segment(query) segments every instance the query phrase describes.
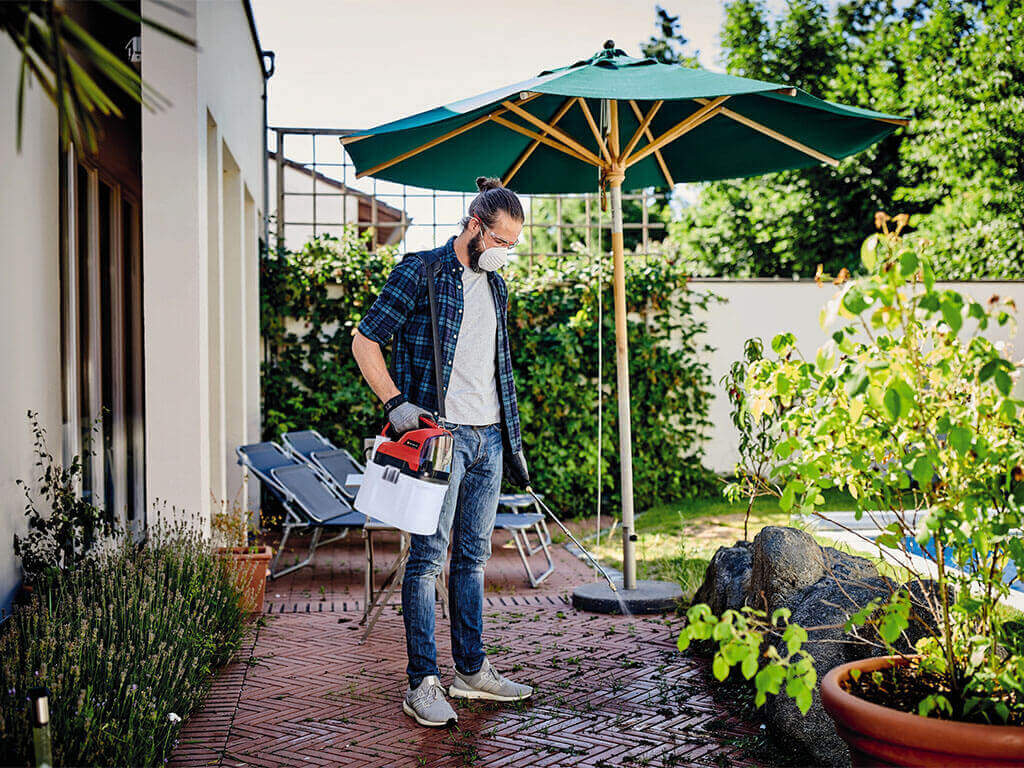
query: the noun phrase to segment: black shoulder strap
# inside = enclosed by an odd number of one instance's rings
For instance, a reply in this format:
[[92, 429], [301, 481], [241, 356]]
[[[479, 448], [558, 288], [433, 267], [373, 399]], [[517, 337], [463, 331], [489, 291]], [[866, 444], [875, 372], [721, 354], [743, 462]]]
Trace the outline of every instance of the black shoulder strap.
[[439, 330], [435, 282], [436, 275], [440, 273], [441, 261], [437, 258], [432, 259], [425, 254], [420, 254], [425, 266], [427, 291], [431, 320], [437, 406], [437, 413], [442, 418], [446, 416], [444, 404], [442, 357]]

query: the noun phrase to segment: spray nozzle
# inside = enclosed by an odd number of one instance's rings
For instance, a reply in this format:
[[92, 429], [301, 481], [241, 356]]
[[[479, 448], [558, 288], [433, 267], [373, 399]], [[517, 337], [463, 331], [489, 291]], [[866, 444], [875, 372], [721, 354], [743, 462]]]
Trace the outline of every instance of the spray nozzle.
[[607, 581], [612, 591], [617, 593], [618, 591], [612, 579], [598, 562], [580, 543], [575, 537], [566, 527], [551, 511], [529, 485], [525, 489], [568, 537], [579, 549], [601, 574]]

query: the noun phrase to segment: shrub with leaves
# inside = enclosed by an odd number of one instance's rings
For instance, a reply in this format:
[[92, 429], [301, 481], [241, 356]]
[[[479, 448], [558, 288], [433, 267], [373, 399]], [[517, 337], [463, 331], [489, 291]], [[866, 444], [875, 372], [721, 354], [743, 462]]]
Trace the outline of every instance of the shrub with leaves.
[[[619, 506], [613, 317], [610, 262], [599, 267], [588, 254], [505, 275], [510, 294], [509, 327], [526, 454], [541, 488], [568, 513], [579, 515], [593, 509], [597, 465], [597, 405], [603, 397], [602, 494], [606, 508]], [[264, 364], [264, 438], [275, 439], [284, 431], [312, 427], [353, 452], [361, 451], [362, 439], [379, 430], [383, 419], [380, 404], [363, 380], [350, 351], [351, 334], [380, 291], [397, 258], [393, 250], [368, 251], [368, 238], [347, 230], [339, 240], [325, 235], [309, 241], [300, 252], [270, 254], [263, 259], [262, 280], [263, 332], [269, 357]], [[699, 437], [706, 426], [711, 384], [707, 364], [698, 358], [704, 325], [694, 319], [693, 312], [714, 299], [708, 294], [689, 290], [682, 270], [667, 261], [631, 261], [627, 262], [627, 299], [632, 315], [629, 323], [635, 496], [648, 502], [701, 495], [714, 487], [712, 476], [702, 465]], [[598, 277], [603, 288], [603, 377], [599, 396], [597, 369]]]
[[[48, 573], [72, 567], [79, 561], [87, 557], [113, 533], [114, 529], [103, 511], [81, 497], [78, 488], [82, 473], [82, 458], [76, 455], [66, 468], [51, 455], [46, 447], [45, 430], [39, 423], [37, 413], [30, 411], [26, 414], [30, 422], [34, 440], [35, 464], [40, 473], [37, 479], [39, 499], [34, 497], [29, 483], [19, 478], [16, 482], [23, 489], [26, 500], [25, 512], [28, 522], [28, 533], [14, 536], [14, 554], [20, 559], [26, 582], [34, 583]], [[84, 453], [87, 458], [92, 455], [91, 443], [87, 439]]]
[[781, 490], [768, 479], [771, 467], [774, 442], [772, 414], [764, 414], [756, 421], [746, 406], [745, 380], [747, 368], [763, 358], [764, 345], [760, 337], [745, 340], [743, 360], [733, 361], [728, 374], [721, 380], [731, 403], [730, 417], [738, 436], [737, 451], [739, 457], [735, 467], [735, 480], [727, 484], [723, 492], [727, 499], [735, 504], [746, 500], [744, 523], [744, 540], [748, 539], [748, 522], [755, 500], [763, 495], [780, 495]]
[[[747, 407], [755, 421], [771, 414], [775, 438], [772, 482], [783, 488], [779, 506], [812, 515], [824, 504], [823, 489], [844, 488], [856, 501], [858, 519], [868, 513], [882, 528], [882, 534], [866, 541], [913, 573], [915, 578], [887, 600], [878, 600], [849, 618], [848, 629], [868, 626], [892, 653], [911, 622], [929, 629], [916, 648], [921, 655], [906, 674], [929, 683], [909, 708], [921, 714], [979, 722], [1024, 724], [1024, 644], [999, 606], [1024, 566], [1024, 548], [1020, 536], [1024, 504], [1024, 427], [1018, 415], [1024, 403], [1013, 391], [1022, 365], [1007, 357], [1007, 348], [982, 335], [989, 328], [1013, 324], [1013, 303], [995, 295], [984, 303], [936, 285], [926, 239], [900, 237], [907, 217], [876, 216], [881, 232], [865, 241], [861, 256], [869, 276], [843, 283], [821, 314], [822, 327], [840, 325], [811, 361], [803, 358], [791, 333], [773, 339], [774, 358], [754, 361], [746, 372]], [[887, 683], [885, 690], [893, 697], [898, 687]], [[876, 518], [871, 510], [887, 511], [885, 519]]]
[[[706, 604], [696, 604], [687, 612], [687, 622], [678, 639], [678, 649], [684, 653], [693, 641], [713, 640], [718, 646], [712, 660], [712, 674], [723, 682], [737, 665], [746, 681], [753, 679], [756, 690], [755, 704], [760, 707], [766, 702], [768, 694], [779, 694], [785, 682], [787, 695], [793, 698], [803, 715], [810, 709], [817, 680], [817, 674], [811, 655], [801, 647], [809, 636], [802, 626], [789, 623], [790, 610], [785, 608], [776, 609], [769, 620], [766, 612], [748, 606], [739, 611], [726, 609], [720, 617], [715, 617]], [[765, 645], [765, 636], [779, 634], [787, 652], [782, 656], [774, 645]]]
[[0, 628], [0, 765], [27, 765], [32, 757], [32, 731], [27, 715], [27, 690], [44, 684], [49, 689], [54, 761], [58, 765], [159, 765], [170, 754], [183, 720], [201, 704], [215, 668], [227, 661], [237, 648], [245, 629], [237, 577], [190, 526], [154, 528], [148, 543], [136, 546], [126, 539], [70, 570], [48, 570], [38, 583], [29, 604], [15, 607], [13, 614]]

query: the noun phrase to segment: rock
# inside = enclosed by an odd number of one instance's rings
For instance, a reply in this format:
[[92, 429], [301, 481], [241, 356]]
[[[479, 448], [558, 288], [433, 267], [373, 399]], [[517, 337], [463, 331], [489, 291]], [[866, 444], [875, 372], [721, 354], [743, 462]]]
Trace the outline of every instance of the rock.
[[879, 574], [875, 565], [868, 559], [850, 554], [830, 547], [824, 547], [823, 552], [826, 575], [832, 576], [841, 583], [878, 578]]
[[[879, 575], [874, 565], [866, 559], [828, 548], [825, 552], [826, 565], [832, 572], [814, 584], [790, 595], [783, 605], [791, 610], [790, 621], [808, 629], [808, 640], [803, 647], [813, 658], [819, 682], [834, 667], [851, 661], [888, 654], [882, 644], [873, 645], [845, 632], [842, 627], [847, 618], [875, 598], [887, 601], [892, 591], [900, 588], [898, 584]], [[850, 766], [849, 751], [823, 706], [816, 689], [811, 709], [803, 716], [792, 699], [784, 695], [771, 697], [766, 705], [766, 715], [772, 732], [784, 743], [796, 743], [821, 766]], [[920, 622], [911, 622], [905, 637], [896, 647], [902, 652], [912, 652], [914, 642], [928, 632]], [[909, 589], [916, 613], [925, 618], [927, 613], [922, 602], [922, 585], [912, 584]], [[923, 589], [929, 591], [935, 600], [934, 584], [924, 584]], [[863, 635], [879, 640], [869, 628], [863, 628]], [[776, 647], [780, 654], [785, 652], [784, 644], [778, 641]]]
[[[811, 536], [798, 529], [773, 526], [764, 528], [751, 543], [738, 542], [732, 547], [721, 547], [715, 554], [693, 602], [707, 603], [715, 614], [749, 605], [771, 611], [783, 606], [791, 611], [790, 621], [808, 630], [807, 652], [813, 657], [819, 683], [828, 671], [841, 663], [886, 654], [885, 650], [842, 630], [846, 619], [876, 597], [886, 600], [899, 585], [881, 576], [871, 560], [817, 544]], [[810, 711], [804, 716], [785, 693], [769, 698], [765, 711], [770, 729], [782, 745], [793, 745], [822, 766], [850, 766], [850, 753], [822, 705], [816, 689]], [[928, 620], [925, 592], [934, 605], [938, 596], [933, 582], [908, 584], [917, 615]], [[900, 651], [910, 651], [914, 642], [928, 631], [920, 622], [912, 622]], [[784, 643], [775, 639], [776, 648], [785, 656]], [[714, 653], [713, 643], [703, 650]]]
[[771, 612], [782, 604], [789, 595], [816, 582], [825, 575], [825, 562], [821, 547], [805, 532], [794, 528], [774, 526], [767, 526], [755, 536], [752, 546], [750, 589], [753, 605]]
[[[852, 660], [883, 654], [882, 650], [855, 640], [841, 628], [847, 617], [875, 597], [886, 598], [892, 585], [875, 574], [875, 578], [843, 583], [832, 576], [826, 576], [814, 584], [791, 594], [781, 606], [791, 609], [790, 621], [808, 629], [808, 640], [803, 647], [813, 658], [819, 681], [834, 667]], [[784, 693], [770, 698], [765, 706], [768, 724], [776, 738], [783, 744], [795, 744], [813, 758], [816, 765], [829, 766], [850, 766], [850, 754], [844, 741], [839, 737], [832, 720], [822, 706], [817, 689], [811, 707], [806, 715], [801, 714], [794, 701]], [[782, 656], [787, 651], [780, 639], [775, 644]]]
[[743, 607], [750, 592], [751, 558], [751, 543], [744, 541], [737, 541], [733, 547], [722, 547], [714, 554], [705, 574], [704, 580], [694, 596], [693, 603], [707, 603], [716, 616], [728, 609], [738, 610]]

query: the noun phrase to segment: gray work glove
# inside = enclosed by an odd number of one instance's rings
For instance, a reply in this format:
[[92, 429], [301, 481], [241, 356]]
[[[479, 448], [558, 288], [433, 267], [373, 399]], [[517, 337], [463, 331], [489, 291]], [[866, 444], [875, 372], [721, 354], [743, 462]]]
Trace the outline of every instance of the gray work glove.
[[504, 463], [507, 477], [512, 484], [520, 488], [525, 489], [531, 485], [527, 462], [524, 454], [522, 450], [515, 453], [506, 452]]
[[402, 434], [411, 430], [421, 428], [420, 416], [426, 416], [433, 419], [433, 415], [428, 411], [409, 402], [403, 402], [392, 409], [388, 415], [389, 421], [393, 428], [398, 434]]

